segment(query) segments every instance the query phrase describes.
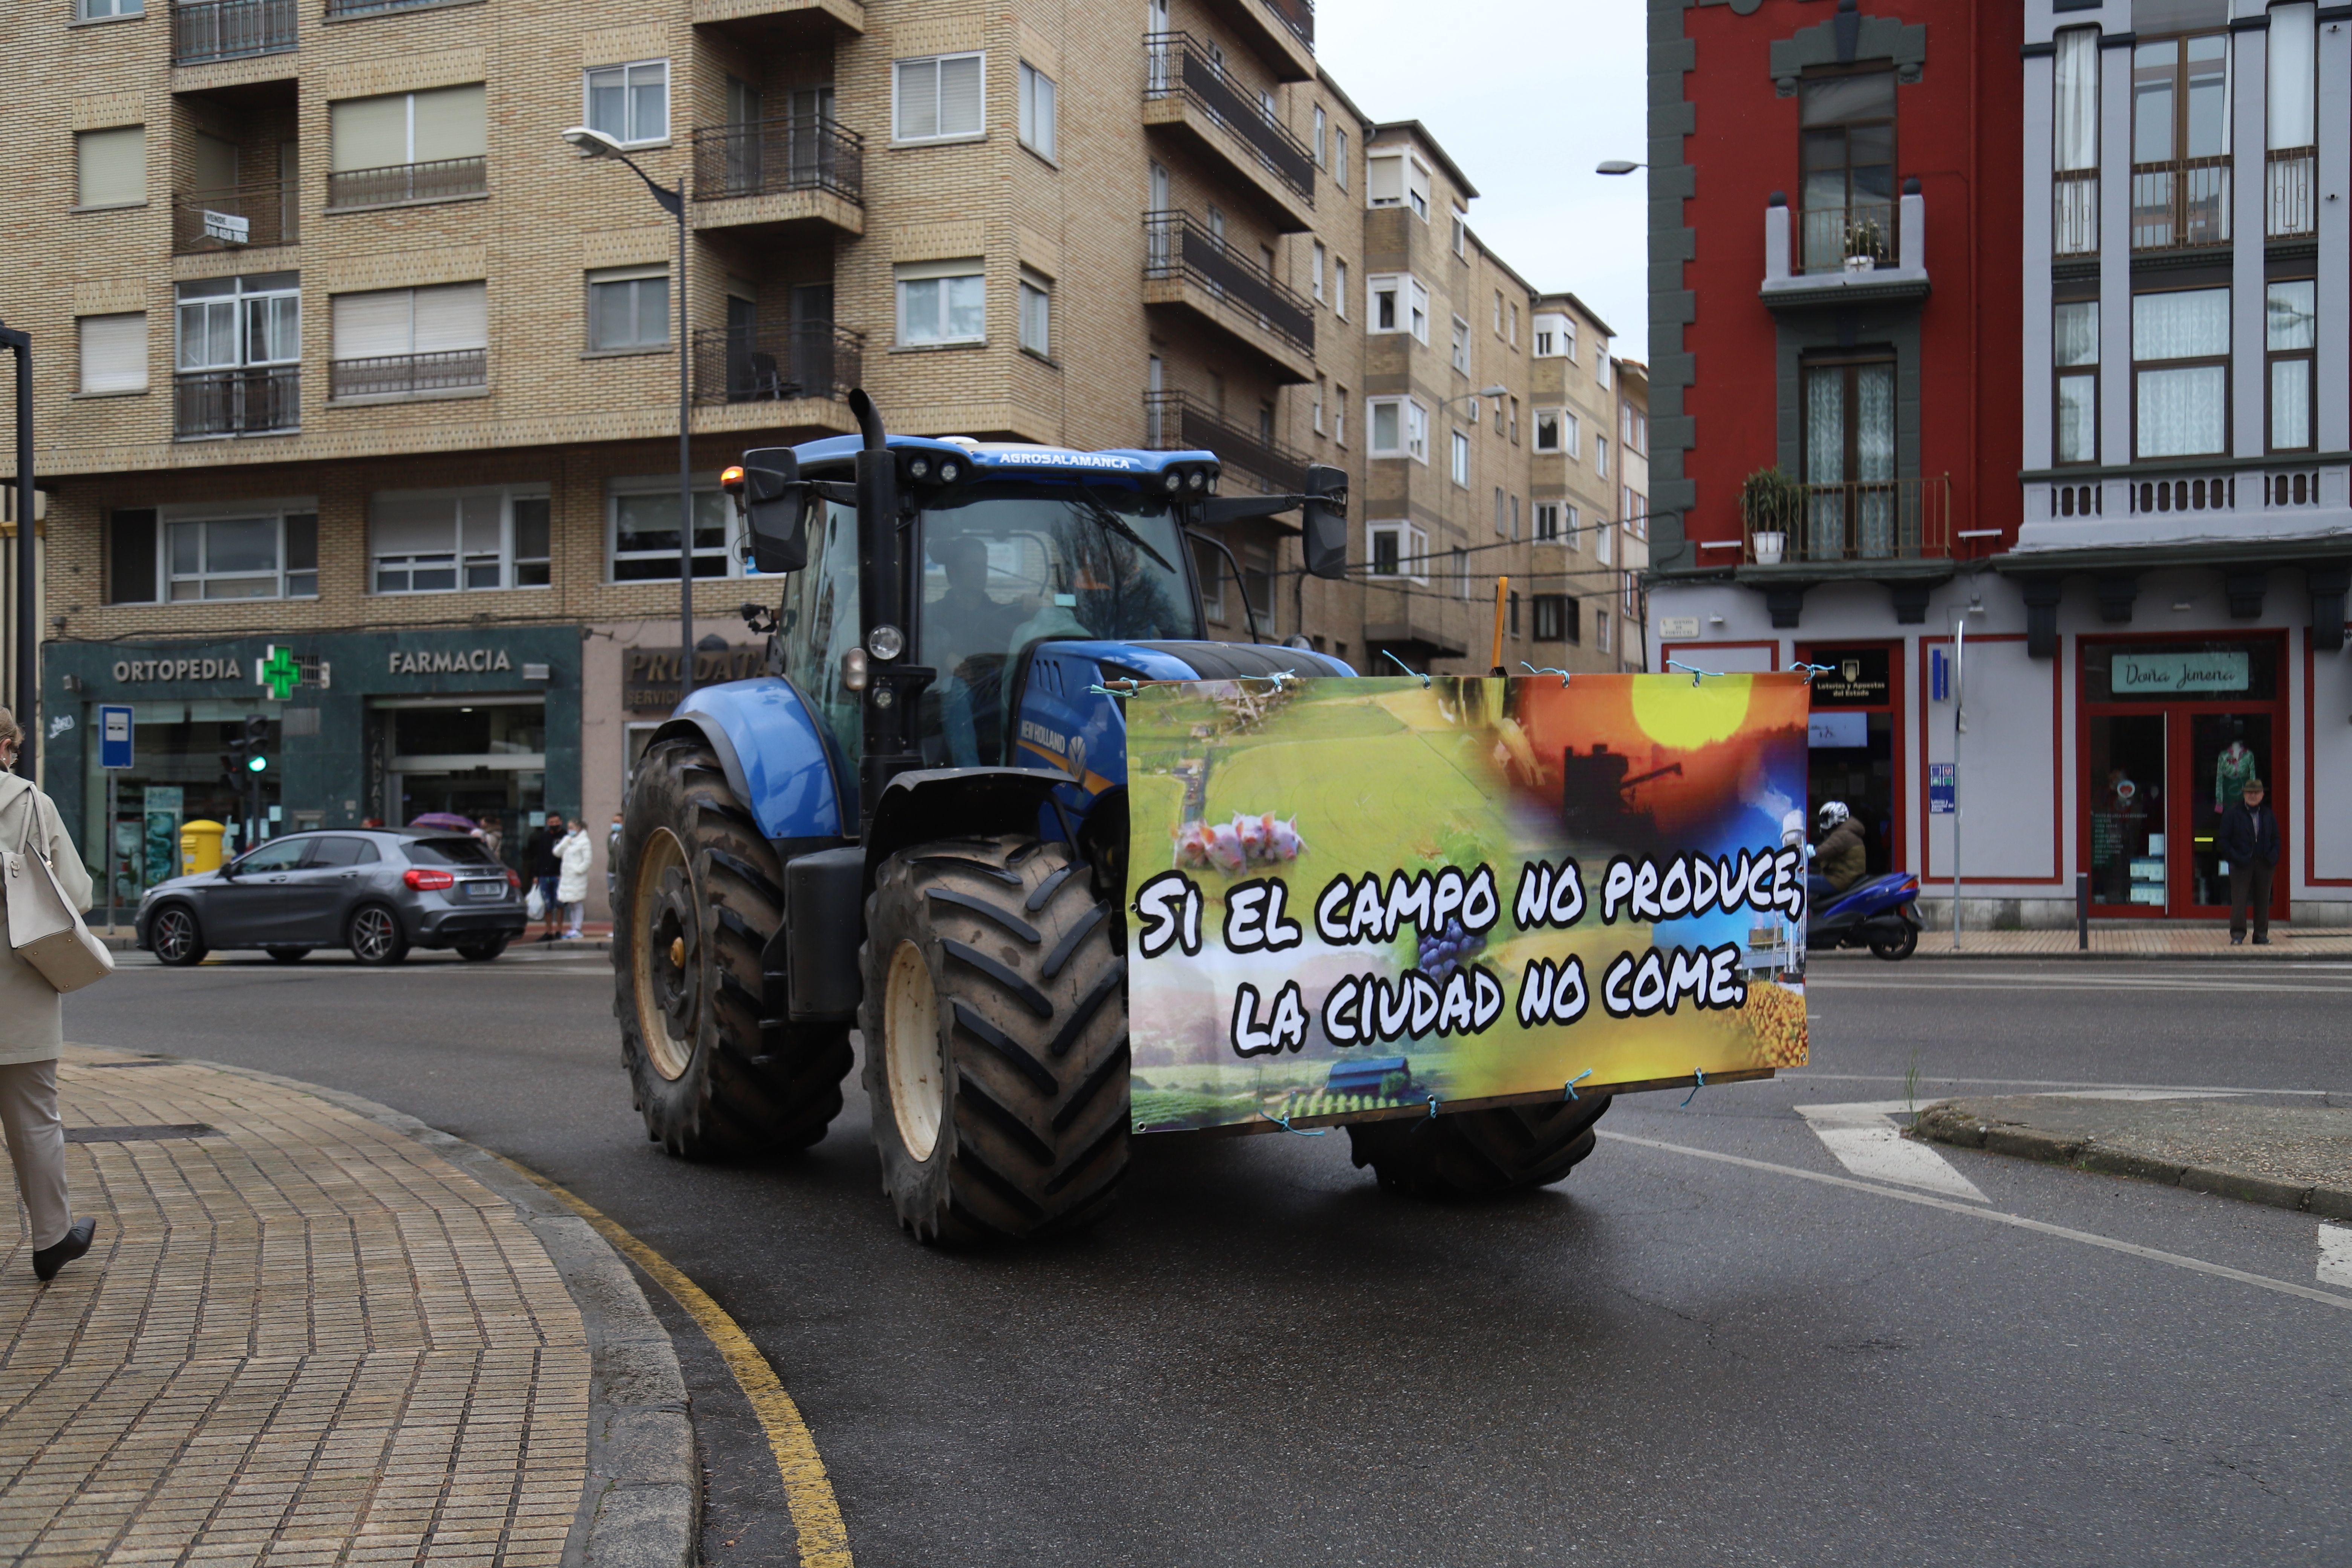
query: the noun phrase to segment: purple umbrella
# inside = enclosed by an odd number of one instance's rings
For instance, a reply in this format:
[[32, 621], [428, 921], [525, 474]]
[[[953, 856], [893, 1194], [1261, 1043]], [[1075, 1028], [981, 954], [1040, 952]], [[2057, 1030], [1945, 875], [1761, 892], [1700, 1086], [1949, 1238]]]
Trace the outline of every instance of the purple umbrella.
[[422, 814], [413, 818], [409, 826], [413, 827], [447, 829], [469, 833], [475, 830], [477, 824], [470, 819], [458, 814], [436, 812]]

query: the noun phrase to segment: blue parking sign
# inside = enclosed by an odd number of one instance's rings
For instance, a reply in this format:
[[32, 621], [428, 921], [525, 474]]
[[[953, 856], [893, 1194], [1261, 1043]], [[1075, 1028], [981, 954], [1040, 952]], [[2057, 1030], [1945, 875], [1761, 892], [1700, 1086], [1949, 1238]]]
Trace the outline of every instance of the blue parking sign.
[[133, 709], [128, 705], [101, 705], [99, 709], [100, 741], [100, 766], [105, 769], [130, 769], [133, 764], [133, 741], [134, 728]]

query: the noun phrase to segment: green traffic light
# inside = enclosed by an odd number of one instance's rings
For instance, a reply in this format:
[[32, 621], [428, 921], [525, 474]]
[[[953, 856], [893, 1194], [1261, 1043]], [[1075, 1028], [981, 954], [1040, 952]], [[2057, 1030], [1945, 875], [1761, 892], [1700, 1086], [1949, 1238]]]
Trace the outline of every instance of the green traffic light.
[[262, 756], [257, 755], [250, 758], [246, 764], [247, 768], [251, 773], [258, 773], [266, 771], [268, 765], [266, 758]]

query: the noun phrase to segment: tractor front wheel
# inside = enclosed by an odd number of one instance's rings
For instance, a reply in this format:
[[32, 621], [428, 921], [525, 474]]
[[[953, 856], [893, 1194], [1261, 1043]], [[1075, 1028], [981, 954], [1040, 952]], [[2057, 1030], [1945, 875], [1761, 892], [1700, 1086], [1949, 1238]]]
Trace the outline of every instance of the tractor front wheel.
[[1592, 1151], [1597, 1140], [1592, 1127], [1610, 1106], [1611, 1095], [1589, 1094], [1578, 1100], [1350, 1124], [1348, 1128], [1354, 1165], [1372, 1167], [1382, 1186], [1418, 1197], [1454, 1201], [1477, 1200], [1557, 1183]]
[[902, 1225], [920, 1240], [970, 1243], [1034, 1237], [1079, 1227], [1107, 1209], [1128, 1158], [1129, 1054], [1122, 959], [1114, 944], [1115, 911], [1096, 891], [1087, 862], [1066, 845], [1011, 837], [935, 841], [899, 853], [883, 864], [867, 906], [861, 1032], [882, 1184]]

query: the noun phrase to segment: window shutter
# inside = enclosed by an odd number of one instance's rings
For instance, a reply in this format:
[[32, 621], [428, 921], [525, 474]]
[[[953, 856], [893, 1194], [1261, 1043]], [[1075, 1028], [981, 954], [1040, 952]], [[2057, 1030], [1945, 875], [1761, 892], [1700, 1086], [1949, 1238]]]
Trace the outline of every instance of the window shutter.
[[1423, 164], [1417, 160], [1409, 160], [1412, 194], [1418, 198], [1418, 207], [1425, 213], [1431, 195], [1431, 173], [1428, 167]]
[[414, 300], [414, 352], [420, 353], [485, 348], [487, 344], [486, 285], [480, 281], [415, 289]]
[[399, 94], [330, 103], [331, 169], [338, 173], [404, 164], [409, 162], [408, 103], [406, 95]]
[[453, 498], [419, 498], [377, 497], [371, 508], [371, 551], [376, 557], [452, 552], [456, 546], [457, 500]]
[[485, 89], [481, 83], [419, 92], [414, 95], [414, 160], [420, 163], [449, 159], [480, 157], [486, 155]]
[[1372, 205], [1401, 204], [1403, 197], [1403, 161], [1401, 156], [1390, 155], [1368, 159], [1368, 193]]
[[413, 324], [413, 291], [405, 289], [336, 295], [332, 300], [332, 357], [337, 360], [354, 360], [406, 354], [415, 352]]
[[928, 138], [939, 135], [939, 62], [932, 59], [897, 62], [896, 118], [895, 134], [900, 141]]
[[79, 177], [78, 205], [89, 206], [145, 202], [147, 195], [143, 125], [79, 133], [76, 138]]
[[79, 321], [82, 393], [105, 393], [143, 390], [147, 384], [147, 326], [144, 313], [81, 317]]
[[467, 495], [458, 502], [461, 512], [461, 548], [468, 553], [498, 553], [501, 542], [501, 497], [496, 493]]
[[982, 79], [983, 58], [974, 55], [940, 60], [938, 133], [941, 135], [978, 134], [982, 129]]

